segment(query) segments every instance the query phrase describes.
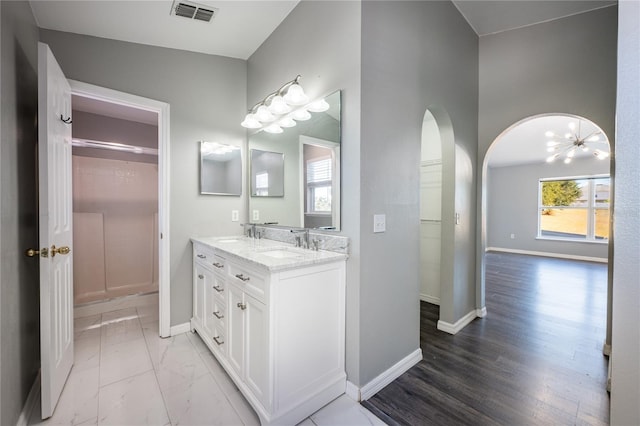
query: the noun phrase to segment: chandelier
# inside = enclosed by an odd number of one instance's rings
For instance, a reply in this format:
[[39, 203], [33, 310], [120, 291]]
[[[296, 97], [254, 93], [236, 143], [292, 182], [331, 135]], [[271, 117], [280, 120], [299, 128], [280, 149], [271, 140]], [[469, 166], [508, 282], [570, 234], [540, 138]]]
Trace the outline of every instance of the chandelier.
[[284, 128], [296, 126], [296, 122], [308, 120], [311, 116], [310, 112], [322, 112], [328, 110], [330, 106], [323, 98], [310, 103], [308, 98], [303, 89], [299, 83], [301, 77], [299, 74], [296, 78], [286, 83], [276, 91], [267, 95], [264, 99], [253, 106], [249, 111], [241, 125], [246, 128], [263, 130], [269, 133], [282, 133]]
[[563, 135], [559, 135], [552, 131], [547, 131], [544, 135], [548, 138], [547, 143], [547, 152], [552, 153], [545, 161], [551, 163], [560, 158], [564, 157], [563, 163], [569, 164], [580, 151], [587, 153], [591, 150], [596, 159], [603, 160], [608, 158], [610, 154], [608, 149], [605, 150], [593, 147], [608, 143], [601, 130], [596, 130], [585, 136], [581, 136], [581, 122], [579, 119], [577, 124], [571, 121], [568, 125], [570, 131]]

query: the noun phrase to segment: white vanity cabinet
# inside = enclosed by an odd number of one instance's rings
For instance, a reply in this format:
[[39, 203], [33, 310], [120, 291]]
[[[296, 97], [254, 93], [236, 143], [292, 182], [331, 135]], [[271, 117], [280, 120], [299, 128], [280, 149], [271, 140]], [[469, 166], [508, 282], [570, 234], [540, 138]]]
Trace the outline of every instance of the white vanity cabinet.
[[[194, 313], [191, 323], [257, 413], [263, 424], [296, 424], [345, 392], [346, 383], [345, 362], [345, 255], [320, 253], [307, 250], [287, 262], [282, 260], [272, 261], [256, 249], [226, 251], [212, 245], [206, 245], [194, 240]], [[219, 259], [220, 269], [213, 266], [212, 259]], [[206, 259], [200, 258], [197, 254], [205, 254]], [[223, 277], [225, 282], [216, 282]]]

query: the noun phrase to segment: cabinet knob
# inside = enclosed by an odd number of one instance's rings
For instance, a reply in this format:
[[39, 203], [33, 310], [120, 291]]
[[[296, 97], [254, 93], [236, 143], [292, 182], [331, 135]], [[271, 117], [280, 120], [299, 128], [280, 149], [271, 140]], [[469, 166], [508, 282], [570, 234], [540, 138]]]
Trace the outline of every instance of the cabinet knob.
[[218, 292], [223, 292], [224, 290], [225, 289], [219, 286], [213, 286], [213, 289], [217, 291]]
[[202, 259], [206, 259], [206, 255], [201, 254], [197, 254], [197, 257]]
[[213, 311], [213, 314], [216, 318], [221, 319], [225, 318], [224, 317], [224, 315], [220, 314], [219, 311], [215, 311], [214, 313]]
[[204, 275], [200, 274], [198, 276], [199, 279], [204, 279]]
[[242, 274], [236, 274], [235, 277], [245, 282], [250, 280], [250, 277], [246, 277]]
[[219, 336], [215, 336], [217, 337], [213, 337], [213, 341], [218, 345], [220, 345], [224, 344], [224, 341], [221, 340]]
[[246, 308], [246, 304], [239, 302], [237, 303], [237, 307], [241, 309], [241, 310], [245, 310]]
[[217, 268], [223, 268], [224, 266], [225, 265], [217, 262], [215, 262], [211, 264], [213, 265], [213, 266]]

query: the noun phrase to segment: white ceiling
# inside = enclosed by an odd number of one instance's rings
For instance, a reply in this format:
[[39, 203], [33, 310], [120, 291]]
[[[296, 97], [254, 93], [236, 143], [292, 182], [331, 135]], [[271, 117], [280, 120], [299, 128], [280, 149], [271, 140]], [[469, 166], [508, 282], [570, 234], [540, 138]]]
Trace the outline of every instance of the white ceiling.
[[501, 0], [496, 1], [482, 0], [452, 0], [455, 5], [477, 34], [481, 36], [500, 32], [553, 20], [617, 4], [616, 0], [521, 0], [517, 1]]
[[[29, 0], [39, 27], [43, 28], [137, 43], [244, 59], [248, 59], [293, 9], [300, 0], [201, 0], [196, 3], [217, 8], [218, 12], [211, 22], [207, 23], [170, 15], [173, 0], [105, 0], [85, 1]], [[478, 35], [482, 36], [564, 17], [616, 4], [616, 0], [505, 0], [497, 1], [475, 0], [451, 0]], [[550, 129], [564, 135], [569, 119], [544, 117], [531, 120], [505, 133], [490, 151], [490, 166], [494, 167], [543, 161], [547, 157], [545, 132]], [[142, 111], [131, 111], [103, 103], [93, 103], [86, 99], [74, 99], [74, 108], [108, 116], [155, 124], [155, 118]]]
[[195, 3], [220, 9], [209, 23], [171, 15], [173, 0], [85, 1], [31, 0], [30, 3], [38, 26], [42, 28], [150, 45], [243, 59], [248, 59], [283, 20], [297, 4], [299, 0], [252, 0], [220, 1], [200, 0]]
[[[555, 116], [546, 116], [534, 118], [517, 125], [503, 133], [492, 146], [488, 154], [488, 167], [501, 167], [532, 163], [544, 164], [551, 153], [547, 152], [547, 142], [550, 138], [545, 136], [546, 131], [552, 131], [560, 136], [570, 132], [569, 123], [572, 122], [576, 124], [580, 123], [579, 137], [584, 138], [600, 130], [591, 121], [579, 120], [575, 117], [569, 116]], [[587, 152], [576, 150], [575, 158], [588, 157], [593, 158], [593, 150], [597, 148], [603, 151], [609, 152], [609, 145], [605, 143], [591, 143], [586, 143], [591, 149]], [[605, 141], [604, 136], [600, 139]]]

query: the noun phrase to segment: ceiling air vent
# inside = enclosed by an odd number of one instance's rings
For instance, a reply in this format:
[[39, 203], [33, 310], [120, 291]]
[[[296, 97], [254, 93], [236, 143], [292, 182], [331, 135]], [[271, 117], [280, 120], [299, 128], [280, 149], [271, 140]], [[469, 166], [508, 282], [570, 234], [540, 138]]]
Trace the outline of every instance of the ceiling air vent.
[[218, 9], [213, 7], [200, 5], [192, 2], [174, 0], [171, 11], [171, 14], [178, 16], [201, 21], [208, 22], [218, 13]]

